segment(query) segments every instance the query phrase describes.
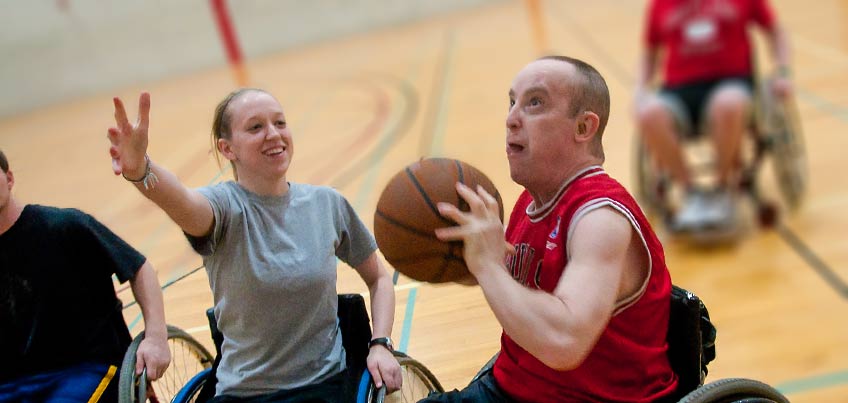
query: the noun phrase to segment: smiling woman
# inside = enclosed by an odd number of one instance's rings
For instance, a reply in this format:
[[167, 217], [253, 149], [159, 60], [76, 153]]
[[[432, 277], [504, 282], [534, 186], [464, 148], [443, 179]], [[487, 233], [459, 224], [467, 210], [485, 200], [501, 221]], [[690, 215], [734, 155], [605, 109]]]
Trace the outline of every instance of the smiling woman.
[[[215, 302], [214, 312], [218, 327], [226, 340], [221, 349], [221, 361], [217, 371], [216, 400], [225, 402], [229, 396], [301, 395], [319, 390], [324, 402], [347, 402], [345, 356], [337, 323], [336, 258], [355, 268], [371, 292], [372, 332], [375, 338], [390, 337], [394, 314], [394, 293], [391, 278], [376, 255], [376, 242], [345, 198], [332, 188], [289, 182], [286, 177], [293, 153], [292, 133], [287, 126], [282, 106], [271, 94], [259, 89], [242, 89], [229, 94], [216, 108], [212, 131], [215, 149], [232, 164], [237, 180], [197, 189], [188, 189], [173, 174], [152, 161], [147, 154], [150, 105], [150, 94], [140, 95], [138, 124], [130, 125], [122, 100], [114, 98], [116, 126], [108, 130], [113, 171], [136, 185], [137, 189], [166, 212], [183, 231], [196, 252], [203, 256]], [[368, 354], [368, 368], [378, 388], [384, 384], [392, 391], [401, 387], [400, 367], [389, 349], [375, 343]], [[286, 315], [279, 315], [279, 307], [288, 307]]]

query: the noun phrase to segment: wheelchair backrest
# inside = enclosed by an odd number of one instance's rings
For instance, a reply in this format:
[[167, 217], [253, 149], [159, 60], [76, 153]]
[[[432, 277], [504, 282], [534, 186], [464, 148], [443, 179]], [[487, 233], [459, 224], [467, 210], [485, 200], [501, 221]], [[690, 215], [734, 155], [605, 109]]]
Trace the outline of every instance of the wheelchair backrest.
[[670, 304], [670, 319], [667, 337], [668, 347], [668, 356], [672, 368], [679, 378], [678, 394], [683, 395], [702, 385], [707, 374], [707, 366], [715, 357], [715, 347], [716, 329], [710, 321], [708, 311], [699, 297], [681, 287], [673, 286]]
[[366, 367], [367, 356], [369, 352], [368, 345], [372, 335], [369, 316], [365, 304], [363, 296], [359, 294], [338, 294], [338, 316], [343, 345], [346, 352], [348, 368], [352, 369], [352, 374], [361, 374]]

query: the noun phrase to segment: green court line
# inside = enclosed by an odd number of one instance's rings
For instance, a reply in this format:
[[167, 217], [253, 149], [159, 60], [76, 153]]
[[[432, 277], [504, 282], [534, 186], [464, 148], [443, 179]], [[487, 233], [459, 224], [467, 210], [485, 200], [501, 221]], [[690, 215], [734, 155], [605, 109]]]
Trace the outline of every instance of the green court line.
[[845, 370], [837, 372], [788, 381], [775, 387], [785, 395], [798, 394], [809, 391], [828, 388], [843, 385], [848, 385], [848, 370]]

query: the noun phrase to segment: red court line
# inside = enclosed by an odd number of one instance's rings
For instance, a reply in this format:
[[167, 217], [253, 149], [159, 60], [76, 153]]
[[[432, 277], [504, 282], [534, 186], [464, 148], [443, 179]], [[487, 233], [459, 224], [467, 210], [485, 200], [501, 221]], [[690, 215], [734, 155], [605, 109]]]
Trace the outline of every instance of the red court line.
[[210, 4], [219, 34], [225, 50], [228, 62], [231, 66], [236, 77], [237, 84], [240, 86], [246, 86], [247, 82], [247, 74], [243, 63], [244, 61], [243, 55], [234, 25], [232, 21], [231, 15], [227, 6], [225, 0], [210, 0]]

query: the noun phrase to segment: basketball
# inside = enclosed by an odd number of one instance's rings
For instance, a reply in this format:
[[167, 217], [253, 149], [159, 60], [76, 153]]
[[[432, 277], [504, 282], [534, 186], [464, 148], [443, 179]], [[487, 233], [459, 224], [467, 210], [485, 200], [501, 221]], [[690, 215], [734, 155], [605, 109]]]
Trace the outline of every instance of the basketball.
[[492, 182], [479, 170], [468, 164], [458, 160], [443, 158], [427, 158], [411, 164], [393, 176], [382, 192], [375, 211], [374, 234], [378, 245], [387, 261], [399, 272], [415, 280], [432, 283], [460, 282], [470, 276], [463, 257], [463, 245], [461, 241], [444, 242], [437, 238], [434, 231], [438, 228], [456, 226], [455, 222], [440, 215], [437, 206], [438, 201], [456, 205], [463, 211], [469, 211], [469, 207], [456, 191], [455, 184], [460, 182], [475, 190], [479, 184], [499, 202], [499, 217], [503, 222], [503, 203], [499, 193]]

